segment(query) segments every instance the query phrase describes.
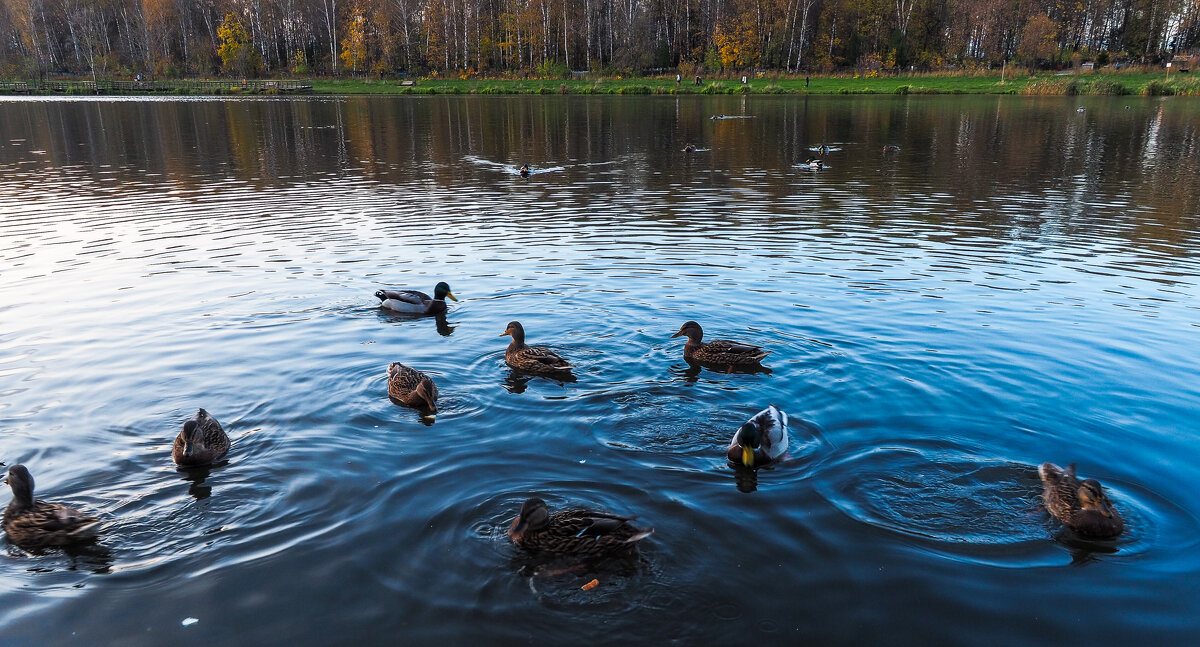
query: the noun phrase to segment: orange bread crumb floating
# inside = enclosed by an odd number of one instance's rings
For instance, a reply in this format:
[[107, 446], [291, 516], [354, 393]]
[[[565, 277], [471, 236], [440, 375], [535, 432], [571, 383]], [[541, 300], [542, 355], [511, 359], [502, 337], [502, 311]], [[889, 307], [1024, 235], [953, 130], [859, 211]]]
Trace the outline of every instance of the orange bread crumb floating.
[[599, 583], [598, 579], [594, 579], [580, 587], [581, 589], [587, 591], [592, 589], [596, 587]]

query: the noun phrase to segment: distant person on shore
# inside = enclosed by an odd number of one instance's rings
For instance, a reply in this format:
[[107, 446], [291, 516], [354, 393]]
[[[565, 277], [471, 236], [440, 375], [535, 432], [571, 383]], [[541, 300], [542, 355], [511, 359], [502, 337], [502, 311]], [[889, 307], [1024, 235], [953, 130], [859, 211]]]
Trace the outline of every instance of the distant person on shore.
[[681, 83], [681, 74], [677, 74], [676, 77], [676, 83], [678, 87]]
[[701, 78], [698, 74], [695, 78], [695, 85], [700, 87], [701, 83]]
[[810, 79], [808, 75], [806, 75], [806, 79], [805, 84], [806, 89], [809, 87]]

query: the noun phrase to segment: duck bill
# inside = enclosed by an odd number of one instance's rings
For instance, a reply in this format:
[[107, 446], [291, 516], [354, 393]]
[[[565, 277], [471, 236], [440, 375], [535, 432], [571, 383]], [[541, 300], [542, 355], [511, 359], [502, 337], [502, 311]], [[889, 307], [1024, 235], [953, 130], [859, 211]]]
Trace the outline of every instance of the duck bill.
[[670, 338], [676, 338], [683, 335], [684, 333], [682, 329], [681, 330], [670, 336]]
[[452, 294], [453, 293], [447, 292], [447, 293], [447, 297], [452, 300], [456, 302], [459, 300]]
[[517, 517], [512, 521], [508, 534], [511, 540], [518, 543], [522, 540], [523, 535], [527, 528], [527, 524], [521, 522], [521, 517]]
[[752, 449], [748, 447], [742, 447], [742, 462], [744, 466], [749, 467], [754, 467], [754, 453]]
[[507, 336], [511, 335], [511, 331], [508, 329], [507, 329], [499, 335], [497, 336]]

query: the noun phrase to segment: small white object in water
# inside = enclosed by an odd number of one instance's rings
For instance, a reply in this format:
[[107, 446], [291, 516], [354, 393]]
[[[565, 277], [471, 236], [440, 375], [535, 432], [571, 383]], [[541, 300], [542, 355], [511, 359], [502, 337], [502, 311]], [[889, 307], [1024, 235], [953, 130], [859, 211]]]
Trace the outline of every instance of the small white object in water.
[[188, 617], [181, 622], [182, 626], [189, 626], [200, 621], [196, 618], [192, 617]]
[[586, 463], [586, 459], [583, 459], [579, 460], [579, 463], [582, 464]]

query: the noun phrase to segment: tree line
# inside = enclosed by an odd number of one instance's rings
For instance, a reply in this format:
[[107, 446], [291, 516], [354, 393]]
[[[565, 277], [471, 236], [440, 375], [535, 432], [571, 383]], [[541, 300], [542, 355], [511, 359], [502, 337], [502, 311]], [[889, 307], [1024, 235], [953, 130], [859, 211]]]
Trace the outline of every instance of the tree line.
[[525, 73], [560, 77], [579, 70], [613, 74], [676, 70], [687, 76], [705, 71], [775, 70], [802, 73], [854, 68], [871, 75], [896, 70], [989, 67], [1009, 62], [1039, 66], [1074, 61], [1154, 63], [1200, 47], [1200, 0], [0, 0], [0, 76], [8, 78], [61, 74], [169, 77], [224, 74], [237, 76]]

